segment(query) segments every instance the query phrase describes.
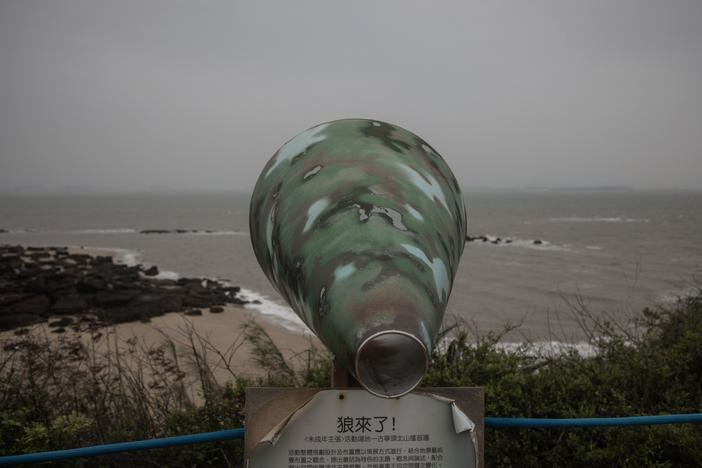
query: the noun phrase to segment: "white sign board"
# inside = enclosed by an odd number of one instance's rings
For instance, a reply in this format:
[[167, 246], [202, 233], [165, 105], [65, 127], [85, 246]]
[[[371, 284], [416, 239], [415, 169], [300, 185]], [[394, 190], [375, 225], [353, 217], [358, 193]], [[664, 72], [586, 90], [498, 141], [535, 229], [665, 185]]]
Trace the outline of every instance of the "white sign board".
[[410, 394], [398, 399], [385, 399], [376, 397], [363, 390], [322, 390], [268, 434], [256, 447], [248, 461], [248, 468], [437, 468], [476, 467], [474, 423], [450, 400], [430, 394]]

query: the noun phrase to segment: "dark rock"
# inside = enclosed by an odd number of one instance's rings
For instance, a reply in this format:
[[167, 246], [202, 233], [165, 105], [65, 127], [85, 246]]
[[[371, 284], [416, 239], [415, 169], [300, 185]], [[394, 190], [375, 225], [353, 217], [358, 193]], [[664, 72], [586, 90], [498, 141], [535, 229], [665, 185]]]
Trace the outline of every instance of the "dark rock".
[[165, 287], [171, 289], [170, 287], [178, 285], [176, 281], [171, 279], [153, 279], [152, 282], [155, 285], [161, 287]]
[[24, 264], [23, 269], [19, 271], [17, 275], [20, 280], [24, 281], [35, 278], [43, 274], [45, 271], [38, 267], [31, 264]]
[[42, 294], [48, 293], [50, 292], [46, 282], [45, 278], [41, 277], [36, 277], [26, 282], [24, 288], [25, 292], [29, 293]]
[[31, 258], [34, 260], [50, 259], [51, 257], [51, 255], [47, 252], [40, 252], [38, 253], [34, 253], [30, 255], [30, 259]]
[[91, 275], [79, 280], [76, 284], [76, 291], [83, 293], [91, 293], [100, 291], [106, 289], [107, 284], [104, 279], [98, 276]]
[[[186, 311], [187, 315], [201, 315], [204, 308], [210, 308], [210, 313], [223, 313], [225, 304], [244, 304], [248, 302], [236, 297], [241, 288], [233, 286], [225, 286], [217, 281], [199, 278], [181, 278], [177, 281], [155, 279], [160, 270], [155, 265], [147, 269], [119, 264], [114, 264], [111, 257], [107, 256], [93, 258], [83, 254], [69, 254], [68, 249], [35, 247], [25, 249], [20, 246], [0, 246], [0, 328], [7, 329], [22, 327], [40, 321], [46, 321], [51, 313], [61, 315], [76, 315], [73, 320], [64, 317], [51, 322], [50, 326], [57, 329], [73, 326], [94, 330], [108, 323], [119, 323], [138, 320], [145, 321], [168, 312]], [[175, 230], [169, 233], [186, 233], [195, 231]]]
[[543, 241], [538, 239], [536, 240], [534, 240], [533, 243], [535, 245], [542, 245], [543, 243]]
[[191, 296], [198, 297], [207, 298], [213, 294], [213, 291], [205, 287], [202, 287], [201, 284], [189, 284], [184, 287], [185, 292]]
[[80, 314], [86, 312], [88, 308], [88, 303], [85, 297], [83, 297], [77, 294], [72, 294], [70, 295], [61, 297], [56, 300], [51, 307], [51, 313], [59, 315]]
[[138, 308], [118, 307], [107, 310], [99, 309], [97, 312], [98, 318], [103, 321], [110, 323], [121, 323], [140, 320], [141, 312]]
[[144, 230], [140, 230], [139, 233], [142, 234], [167, 234], [171, 232], [169, 230], [151, 229], [146, 229]]
[[68, 258], [74, 261], [78, 264], [81, 265], [85, 265], [91, 262], [91, 258], [89, 255], [81, 254], [69, 254]]
[[111, 308], [124, 305], [130, 302], [140, 291], [131, 291], [123, 290], [121, 291], [101, 291], [95, 294], [94, 300], [97, 305], [103, 308]]
[[64, 317], [60, 319], [52, 322], [49, 322], [48, 326], [52, 328], [59, 327], [65, 327], [70, 325], [74, 323], [73, 321], [74, 320], [69, 317]]
[[5, 233], [9, 232], [5, 229], [0, 228], [0, 234]]
[[260, 300], [254, 300], [250, 302], [253, 304], [259, 305], [262, 304]]
[[182, 305], [186, 307], [208, 307], [214, 305], [216, 305], [217, 301], [215, 301], [210, 298], [194, 295], [188, 295], [183, 297]]
[[32, 314], [4, 314], [0, 316], [0, 330], [9, 330], [30, 325], [39, 322], [43, 320], [40, 316]]
[[9, 277], [14, 276], [16, 267], [15, 269], [10, 265], [7, 263], [2, 262], [1, 264], [0, 262], [0, 276], [2, 276]]
[[65, 328], [61, 327], [59, 328], [53, 329], [51, 333], [64, 333], [66, 332]]
[[62, 273], [55, 274], [46, 279], [46, 285], [47, 291], [54, 293], [63, 290], [74, 290], [79, 277], [73, 270], [67, 270]]
[[8, 312], [12, 314], [29, 314], [33, 315], [44, 316], [48, 314], [50, 305], [50, 298], [44, 295], [35, 295], [27, 297], [8, 306]]
[[21, 336], [25, 335], [29, 333], [29, 329], [27, 328], [19, 328], [12, 333], [17, 336]]
[[181, 310], [183, 307], [183, 297], [178, 295], [172, 295], [164, 295], [158, 303], [158, 310], [165, 312], [175, 312]]
[[132, 302], [136, 304], [158, 304], [163, 300], [163, 296], [161, 294], [153, 293], [141, 293], [134, 297]]
[[13, 256], [9, 256], [3, 257], [2, 261], [3, 265], [7, 266], [13, 269], [22, 268], [23, 264], [23, 262], [19, 255], [11, 255]]
[[125, 291], [132, 291], [135, 287], [138, 288], [142, 287], [141, 278], [137, 277], [137, 278], [122, 277], [115, 280], [111, 283], [111, 287], [108, 285], [108, 289], [118, 290]]
[[193, 278], [180, 278], [176, 281], [177, 285], [183, 286], [194, 285], [200, 286], [202, 281], [201, 279]]
[[20, 301], [21, 300], [26, 298], [31, 297], [31, 294], [20, 293], [16, 292], [12, 292], [10, 293], [0, 293], [0, 307], [6, 306]]

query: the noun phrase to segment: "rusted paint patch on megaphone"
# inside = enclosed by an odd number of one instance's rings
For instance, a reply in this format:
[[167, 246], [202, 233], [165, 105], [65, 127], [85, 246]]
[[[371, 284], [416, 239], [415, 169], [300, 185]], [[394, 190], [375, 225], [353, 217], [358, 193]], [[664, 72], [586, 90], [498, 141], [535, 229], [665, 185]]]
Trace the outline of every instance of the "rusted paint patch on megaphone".
[[283, 145], [264, 167], [255, 187], [250, 206], [250, 225], [252, 244], [258, 261], [268, 278], [300, 317], [333, 353], [340, 364], [347, 367], [368, 391], [381, 397], [398, 397], [412, 390], [423, 379], [448, 300], [466, 236], [466, 211], [457, 181], [442, 157], [421, 138], [397, 126], [373, 120], [349, 119], [325, 123], [306, 130]]

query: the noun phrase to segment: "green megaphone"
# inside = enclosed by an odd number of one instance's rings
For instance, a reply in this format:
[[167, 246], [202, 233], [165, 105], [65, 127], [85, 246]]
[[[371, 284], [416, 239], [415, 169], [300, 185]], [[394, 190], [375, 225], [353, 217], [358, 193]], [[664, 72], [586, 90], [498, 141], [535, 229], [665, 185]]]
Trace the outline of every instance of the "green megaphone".
[[304, 131], [283, 145], [264, 167], [255, 187], [250, 206], [250, 232], [255, 255], [265, 274], [299, 316], [333, 353], [338, 364], [348, 368], [364, 388], [377, 396], [398, 397], [414, 389], [426, 373], [430, 355], [439, 330], [463, 249], [467, 223], [465, 206], [457, 181], [442, 157], [421, 138], [395, 125], [373, 120], [347, 119], [321, 124]]

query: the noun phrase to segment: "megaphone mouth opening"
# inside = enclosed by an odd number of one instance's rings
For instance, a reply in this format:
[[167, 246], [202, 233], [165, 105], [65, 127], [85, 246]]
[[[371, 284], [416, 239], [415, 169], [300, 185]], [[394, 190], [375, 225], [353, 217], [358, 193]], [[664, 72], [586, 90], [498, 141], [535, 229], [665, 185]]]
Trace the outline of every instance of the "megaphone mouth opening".
[[355, 358], [355, 374], [359, 382], [366, 390], [374, 395], [385, 398], [398, 398], [410, 392], [421, 382], [427, 371], [429, 360], [426, 347], [415, 335], [399, 330], [384, 330], [368, 337], [359, 345]]

